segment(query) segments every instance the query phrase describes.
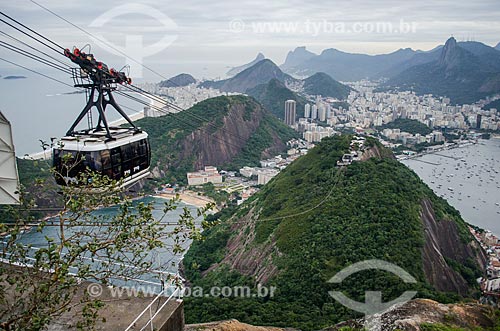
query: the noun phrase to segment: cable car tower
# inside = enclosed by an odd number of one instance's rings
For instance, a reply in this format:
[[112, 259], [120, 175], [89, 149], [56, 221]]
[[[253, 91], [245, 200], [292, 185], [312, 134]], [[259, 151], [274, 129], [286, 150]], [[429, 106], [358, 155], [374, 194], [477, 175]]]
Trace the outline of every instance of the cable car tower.
[[99, 116], [98, 124], [95, 128], [90, 127], [87, 131], [83, 132], [87, 134], [91, 130], [99, 131], [105, 129], [107, 138], [114, 139], [109, 126], [105, 115], [106, 107], [110, 105], [131, 125], [131, 129], [140, 132], [140, 131], [116, 102], [111, 92], [116, 90], [118, 84], [131, 84], [131, 79], [126, 76], [124, 72], [118, 72], [113, 69], [108, 69], [107, 65], [101, 62], [96, 61], [93, 55], [82, 52], [76, 47], [71, 53], [67, 48], [64, 53], [73, 62], [79, 65], [80, 68], [72, 68], [72, 77], [74, 82], [74, 86], [78, 88], [85, 88], [88, 102], [76, 120], [66, 134], [68, 137], [80, 133], [74, 130], [84, 117], [90, 113], [93, 107], [97, 109]]
[[[107, 176], [111, 179], [122, 181], [122, 186], [128, 186], [149, 175], [150, 155], [150, 148], [147, 134], [135, 125], [117, 103], [112, 93], [120, 85], [131, 84], [131, 79], [123, 72], [108, 68], [106, 64], [97, 61], [92, 54], [87, 54], [75, 47], [72, 52], [66, 48], [63, 54], [80, 67], [72, 69], [72, 76], [75, 87], [86, 89], [87, 103], [67, 132], [65, 137], [60, 139], [60, 146], [53, 148], [53, 163], [57, 173], [56, 178], [57, 183], [61, 185], [81, 185], [85, 183], [78, 183], [78, 175], [89, 168], [93, 171]], [[130, 126], [126, 127], [110, 127], [106, 115], [107, 106], [113, 107]], [[76, 129], [86, 115], [88, 119], [88, 128], [83, 130]], [[98, 116], [97, 125], [93, 126], [92, 113], [93, 108], [97, 109]], [[70, 167], [64, 164], [69, 159]]]

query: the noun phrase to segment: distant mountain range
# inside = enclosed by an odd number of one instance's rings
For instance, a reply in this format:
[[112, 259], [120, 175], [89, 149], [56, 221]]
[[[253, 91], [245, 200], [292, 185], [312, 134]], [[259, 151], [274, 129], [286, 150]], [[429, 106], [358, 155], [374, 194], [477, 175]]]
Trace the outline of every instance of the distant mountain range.
[[[297, 79], [283, 72], [275, 63], [268, 59], [264, 59], [229, 79], [218, 81], [208, 81], [204, 82], [199, 86], [215, 88], [225, 92], [235, 92], [246, 93], [252, 95], [262, 95], [261, 90], [265, 89], [264, 85], [268, 84], [272, 80], [276, 80], [282, 84], [278, 84], [274, 83], [266, 88], [273, 88], [288, 89], [286, 86], [291, 84], [302, 85], [306, 93], [312, 95], [319, 95], [336, 98], [342, 100], [346, 98], [351, 90], [351, 88], [338, 82], [328, 75], [324, 73], [317, 73], [304, 80]], [[294, 93], [290, 91], [285, 94]]]
[[500, 52], [491, 47], [478, 42], [464, 42], [458, 43], [453, 37], [448, 40], [443, 48], [439, 50], [439, 57], [425, 63], [412, 66], [393, 77], [386, 83], [385, 87], [413, 90], [419, 94], [432, 94], [449, 97], [452, 103], [472, 103], [484, 97], [500, 92]]
[[317, 55], [306, 50], [303, 46], [288, 53], [285, 63], [280, 68], [291, 74], [302, 76], [308, 76], [318, 72], [323, 72], [340, 81], [354, 81], [366, 78], [380, 77], [381, 73], [403, 62], [411, 59], [417, 52], [410, 49], [401, 49], [390, 54], [372, 55], [346, 53], [336, 49], [326, 49], [321, 54]]
[[276, 79], [283, 83], [289, 83], [297, 81], [297, 80], [289, 75], [284, 73], [275, 63], [268, 59], [265, 59], [258, 62], [252, 66], [244, 70], [233, 77], [225, 80], [217, 81], [206, 81], [201, 84], [202, 87], [210, 87], [218, 89], [225, 92], [237, 92], [244, 93], [248, 90], [262, 84], [267, 84], [272, 79]]
[[266, 58], [263, 53], [258, 53], [258, 54], [255, 59], [248, 63], [237, 67], [234, 67], [227, 72], [227, 76], [231, 77], [236, 75], [248, 68], [265, 59]]
[[160, 87], [181, 87], [196, 83], [196, 79], [192, 76], [188, 74], [184, 73], [182, 73], [167, 80], [161, 81], [159, 84]]
[[471, 103], [485, 96], [500, 93], [500, 43], [494, 48], [479, 42], [470, 41], [464, 42], [457, 42], [454, 38], [450, 38], [444, 46], [439, 46], [429, 51], [417, 51], [407, 48], [389, 54], [373, 55], [347, 53], [334, 49], [327, 49], [318, 55], [306, 50], [306, 47], [299, 47], [288, 53], [285, 63], [280, 66], [287, 74], [302, 76], [323, 72], [340, 81], [353, 81], [363, 79], [375, 79], [386, 78], [390, 80], [386, 87], [397, 87], [408, 90], [413, 90], [420, 94], [427, 93], [450, 97], [453, 103]]
[[286, 58], [285, 63], [280, 67], [285, 71], [289, 70], [291, 71], [295, 70], [296, 67], [300, 66], [300, 64], [305, 62], [317, 56], [316, 54], [311, 52], [307, 50], [305, 46], [300, 46], [302, 47], [298, 47], [294, 50], [289, 52]]

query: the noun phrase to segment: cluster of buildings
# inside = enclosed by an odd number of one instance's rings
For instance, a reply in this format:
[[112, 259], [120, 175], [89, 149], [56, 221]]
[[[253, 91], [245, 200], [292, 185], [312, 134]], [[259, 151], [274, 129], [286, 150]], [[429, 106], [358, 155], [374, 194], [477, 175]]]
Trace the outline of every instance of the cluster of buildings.
[[346, 101], [350, 105], [347, 109], [338, 105], [338, 100], [316, 96], [314, 101], [305, 105], [302, 118], [310, 122], [322, 122], [338, 129], [345, 127], [365, 129], [384, 125], [393, 121], [398, 118], [416, 119], [432, 128], [436, 127], [466, 130], [471, 129], [500, 130], [500, 112], [494, 108], [483, 110], [483, 106], [494, 99], [482, 100], [474, 104], [452, 105], [449, 98], [435, 97], [431, 94], [419, 96], [409, 91], [395, 93], [391, 92], [374, 92], [377, 84], [366, 80], [348, 84], [356, 90], [351, 92]]
[[[187, 173], [188, 186], [200, 186], [209, 183], [216, 185], [220, 190], [224, 190], [230, 194], [237, 193], [238, 198], [237, 202], [239, 205], [259, 190], [258, 185], [265, 185], [281, 171], [300, 156], [306, 154], [308, 150], [315, 145], [298, 139], [293, 139], [286, 143], [289, 147], [286, 156], [279, 155], [265, 160], [260, 160], [260, 167], [253, 167], [245, 166], [237, 172], [220, 170], [213, 166], [205, 166], [203, 170]], [[166, 189], [174, 191], [169, 185]], [[159, 193], [166, 193], [162, 191]]]
[[[223, 95], [226, 95], [239, 94], [235, 93], [222, 92], [217, 89], [207, 88], [199, 88], [196, 84], [180, 87], [160, 87], [160, 85], [155, 83], [146, 83], [141, 85], [141, 88], [150, 93], [162, 97], [167, 101], [174, 104], [182, 109], [188, 109], [197, 103], [207, 99]], [[153, 107], [144, 107], [144, 117], [157, 117], [165, 115], [165, 111], [172, 113], [178, 112], [177, 109], [166, 107], [162, 104], [153, 100], [151, 100]], [[157, 110], [161, 107], [162, 111]]]
[[222, 184], [222, 174], [220, 174], [217, 168], [212, 166], [205, 166], [203, 170], [200, 170], [196, 172], [188, 172], [187, 174], [188, 186], [194, 186], [201, 185], [209, 183], [218, 184]]
[[296, 128], [300, 132], [302, 132], [303, 138], [306, 141], [310, 143], [317, 142], [321, 141], [323, 138], [339, 134], [333, 127], [329, 126], [322, 126], [315, 123], [310, 122], [304, 118], [300, 118]]
[[470, 232], [476, 239], [486, 253], [488, 259], [486, 271], [486, 277], [482, 277], [480, 280], [481, 289], [485, 295], [493, 293], [498, 293], [500, 296], [500, 242], [499, 238], [489, 231], [477, 231], [469, 226]]
[[[332, 119], [334, 115], [332, 104], [338, 101], [331, 98], [327, 98], [323, 99], [319, 96], [316, 96], [316, 100], [314, 104], [307, 103], [304, 107], [304, 117], [302, 118], [313, 121], [327, 122], [328, 124], [332, 124]], [[343, 109], [340, 106], [339, 109]]]
[[384, 136], [391, 140], [397, 141], [401, 141], [403, 145], [413, 145], [423, 143], [437, 143], [445, 141], [445, 137], [441, 131], [434, 131], [428, 135], [414, 134], [402, 131], [399, 129], [385, 129], [380, 133]]
[[[303, 134], [303, 139], [309, 142], [317, 142], [324, 138], [335, 134], [345, 128], [349, 128], [361, 131], [378, 127], [391, 122], [399, 118], [416, 120], [432, 128], [441, 128], [465, 130], [473, 129], [500, 130], [500, 112], [496, 109], [483, 110], [484, 104], [493, 100], [484, 100], [472, 105], [450, 105], [450, 98], [438, 98], [431, 95], [418, 96], [413, 92], [374, 92], [377, 84], [369, 81], [362, 81], [349, 84], [356, 90], [351, 92], [347, 100], [348, 108], [343, 108], [336, 99], [315, 96], [304, 106], [303, 116], [296, 121], [293, 115], [299, 113], [293, 100], [285, 101], [285, 123]], [[382, 134], [391, 140], [400, 141], [405, 145], [411, 145], [423, 143], [434, 143], [445, 142], [445, 137], [438, 129], [427, 135], [412, 134], [398, 130], [385, 129]]]
[[431, 95], [419, 96], [410, 91], [394, 93], [386, 92], [373, 92], [373, 85], [361, 87], [358, 82], [354, 87], [360, 90], [351, 92], [347, 100], [350, 109], [333, 109], [334, 116], [344, 122], [346, 126], [366, 128], [382, 125], [393, 121], [398, 118], [405, 118], [417, 120], [432, 128], [441, 127], [466, 130], [475, 129], [498, 130], [500, 126], [500, 116], [496, 109], [482, 110], [483, 103], [458, 105], [450, 105], [450, 98], [438, 98]]
[[349, 153], [344, 154], [341, 159], [342, 160], [337, 161], [337, 166], [345, 166], [349, 165], [353, 162], [362, 160], [363, 153], [366, 149], [367, 148], [365, 144], [366, 139], [364, 137], [354, 136], [350, 144], [350, 148]]
[[279, 155], [269, 159], [260, 161], [260, 167], [252, 167], [246, 166], [240, 169], [239, 172], [242, 176], [248, 178], [257, 177], [257, 185], [265, 185], [282, 170], [286, 168], [286, 167], [300, 156], [307, 153], [307, 148], [292, 148], [288, 150], [286, 159]]

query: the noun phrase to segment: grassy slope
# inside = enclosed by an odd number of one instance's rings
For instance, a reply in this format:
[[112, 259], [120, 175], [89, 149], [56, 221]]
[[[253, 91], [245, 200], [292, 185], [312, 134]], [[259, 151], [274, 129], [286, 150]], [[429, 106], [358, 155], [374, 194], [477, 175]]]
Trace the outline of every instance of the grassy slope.
[[[231, 222], [246, 214], [251, 204], [262, 211], [257, 223], [255, 240], [252, 245], [259, 247], [270, 240], [276, 243], [282, 255], [273, 258], [281, 273], [267, 284], [277, 286], [277, 292], [274, 298], [219, 298], [187, 299], [186, 316], [188, 323], [231, 318], [254, 324], [296, 327], [307, 330], [317, 329], [354, 316], [352, 312], [336, 303], [327, 293], [334, 285], [326, 283], [332, 276], [345, 267], [359, 261], [376, 258], [392, 262], [402, 267], [415, 277], [419, 283], [411, 288], [418, 290], [420, 296], [446, 301], [457, 298], [434, 291], [426, 282], [422, 267], [421, 249], [424, 243], [422, 224], [419, 217], [421, 199], [427, 197], [432, 200], [437, 217], [454, 219], [458, 224], [463, 238], [469, 238], [466, 226], [459, 214], [442, 199], [438, 197], [408, 168], [392, 159], [377, 160], [355, 163], [339, 174], [340, 182], [332, 188], [338, 171], [333, 166], [348, 147], [349, 138], [344, 136], [326, 139], [306, 156], [297, 160], [268, 185], [247, 204], [242, 206], [233, 219], [225, 222], [210, 231], [206, 242], [194, 244], [184, 259], [187, 277], [197, 286], [254, 284], [251, 279], [236, 272], [223, 265], [201, 277], [201, 272], [224, 257], [227, 240], [235, 233], [228, 228]], [[409, 287], [396, 277], [384, 272], [375, 272], [369, 276], [360, 273], [347, 279], [340, 288], [352, 298], [362, 302], [365, 290], [383, 289], [385, 301], [397, 297]], [[294, 214], [298, 215], [281, 219], [274, 218]], [[312, 208], [310, 212], [298, 214]]]

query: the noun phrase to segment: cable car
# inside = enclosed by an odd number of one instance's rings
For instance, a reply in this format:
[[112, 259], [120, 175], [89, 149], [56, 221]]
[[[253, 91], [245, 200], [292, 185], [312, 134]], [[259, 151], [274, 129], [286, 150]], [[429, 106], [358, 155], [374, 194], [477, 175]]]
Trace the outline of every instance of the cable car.
[[147, 132], [136, 133], [127, 129], [111, 128], [112, 133], [116, 140], [109, 140], [104, 131], [90, 132], [85, 135], [67, 136], [60, 139], [61, 148], [54, 147], [53, 152], [53, 163], [56, 173], [56, 182], [60, 185], [79, 185], [78, 179], [79, 175], [89, 169], [94, 172], [121, 182], [121, 187], [128, 186], [149, 175], [150, 157], [150, 147]]
[[[68, 49], [63, 53], [81, 68], [72, 68], [72, 73], [75, 87], [84, 88], [87, 96], [87, 104], [66, 134], [53, 149], [53, 164], [56, 182], [60, 185], [73, 186], [89, 185], [79, 180], [89, 168], [92, 172], [106, 176], [121, 183], [121, 187], [129, 186], [149, 175], [151, 152], [147, 134], [135, 125], [117, 103], [112, 94], [119, 84], [130, 84], [132, 80], [123, 73], [113, 69], [108, 70], [106, 65], [96, 61], [93, 55], [84, 53], [76, 48], [71, 53]], [[109, 127], [106, 117], [106, 110], [112, 107], [129, 123], [130, 127]], [[75, 129], [86, 115], [89, 121], [88, 129], [82, 130]], [[91, 112], [94, 107], [98, 110], [98, 121], [96, 126], [93, 125]]]

